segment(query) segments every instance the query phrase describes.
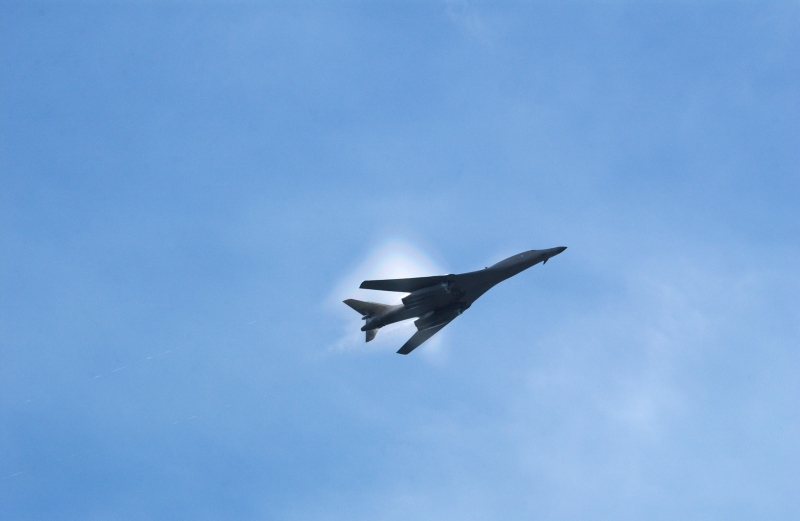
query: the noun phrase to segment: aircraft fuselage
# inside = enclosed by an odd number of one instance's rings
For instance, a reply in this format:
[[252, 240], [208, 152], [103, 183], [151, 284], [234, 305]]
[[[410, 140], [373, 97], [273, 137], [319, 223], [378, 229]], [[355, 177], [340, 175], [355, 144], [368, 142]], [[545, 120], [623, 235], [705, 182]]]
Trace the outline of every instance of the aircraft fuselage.
[[[423, 329], [427, 322], [435, 323], [438, 315], [451, 320], [470, 307], [473, 302], [495, 285], [519, 273], [564, 251], [566, 247], [558, 247], [542, 250], [531, 250], [515, 255], [482, 270], [455, 275], [448, 275], [437, 277], [430, 277], [430, 285], [416, 289], [401, 299], [402, 303], [389, 308], [386, 312], [378, 316], [366, 317], [366, 322], [361, 331], [375, 330], [390, 324], [418, 317], [417, 327]], [[366, 281], [361, 287], [370, 286], [369, 282], [392, 282], [390, 281]], [[380, 289], [368, 287], [365, 289]]]

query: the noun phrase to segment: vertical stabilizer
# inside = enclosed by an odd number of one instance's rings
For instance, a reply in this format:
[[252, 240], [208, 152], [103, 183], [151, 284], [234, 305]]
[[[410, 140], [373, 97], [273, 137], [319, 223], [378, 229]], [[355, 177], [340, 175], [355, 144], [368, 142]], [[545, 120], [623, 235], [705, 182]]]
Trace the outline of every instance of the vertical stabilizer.
[[[375, 316], [382, 315], [392, 308], [392, 306], [377, 303], [360, 301], [353, 299], [346, 299], [344, 303], [361, 314], [363, 320], [368, 320]], [[378, 328], [374, 329], [366, 330], [366, 343], [371, 341], [377, 336]]]

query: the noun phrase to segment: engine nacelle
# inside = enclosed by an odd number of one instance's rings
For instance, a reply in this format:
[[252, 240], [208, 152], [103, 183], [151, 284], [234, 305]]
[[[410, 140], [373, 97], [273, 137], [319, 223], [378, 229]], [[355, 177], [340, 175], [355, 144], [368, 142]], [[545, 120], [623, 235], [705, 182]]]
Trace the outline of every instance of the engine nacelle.
[[415, 307], [425, 303], [449, 300], [452, 283], [448, 282], [444, 282], [436, 285], [417, 290], [403, 298], [402, 299], [403, 304], [408, 308]]
[[414, 322], [416, 327], [420, 331], [437, 327], [445, 324], [459, 316], [463, 311], [462, 306], [458, 305], [443, 309], [418, 319]]

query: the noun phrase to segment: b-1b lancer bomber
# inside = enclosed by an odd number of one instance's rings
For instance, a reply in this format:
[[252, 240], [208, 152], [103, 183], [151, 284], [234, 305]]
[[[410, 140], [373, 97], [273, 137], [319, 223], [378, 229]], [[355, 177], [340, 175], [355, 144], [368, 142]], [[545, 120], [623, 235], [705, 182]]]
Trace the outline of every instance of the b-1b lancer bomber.
[[515, 255], [482, 270], [467, 273], [404, 279], [370, 280], [362, 282], [360, 288], [364, 289], [408, 293], [402, 300], [402, 304], [390, 305], [348, 299], [343, 302], [360, 313], [366, 324], [360, 329], [366, 332], [366, 342], [373, 340], [381, 327], [415, 317], [417, 332], [396, 352], [404, 355], [409, 353], [434, 335], [470, 307], [472, 303], [487, 291], [497, 284], [541, 262], [545, 264], [549, 259], [563, 252], [567, 247], [556, 247], [542, 250], [531, 250]]

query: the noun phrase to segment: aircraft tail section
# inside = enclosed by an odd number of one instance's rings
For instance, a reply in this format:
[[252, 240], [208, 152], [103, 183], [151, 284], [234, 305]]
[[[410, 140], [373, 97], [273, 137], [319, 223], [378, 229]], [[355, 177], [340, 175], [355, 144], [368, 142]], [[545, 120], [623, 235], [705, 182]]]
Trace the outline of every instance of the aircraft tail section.
[[[372, 317], [381, 315], [387, 312], [392, 306], [376, 303], [356, 300], [354, 299], [349, 299], [342, 301], [347, 305], [361, 314], [363, 320], [367, 320]], [[366, 331], [366, 342], [369, 342], [374, 339], [379, 329], [370, 329]]]
[[392, 307], [388, 305], [351, 299], [342, 301], [347, 305], [359, 313], [364, 317], [369, 317], [382, 315]]

